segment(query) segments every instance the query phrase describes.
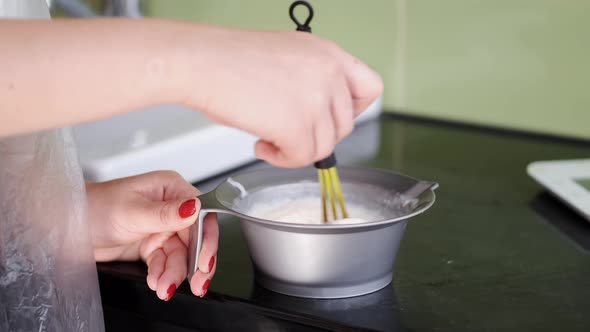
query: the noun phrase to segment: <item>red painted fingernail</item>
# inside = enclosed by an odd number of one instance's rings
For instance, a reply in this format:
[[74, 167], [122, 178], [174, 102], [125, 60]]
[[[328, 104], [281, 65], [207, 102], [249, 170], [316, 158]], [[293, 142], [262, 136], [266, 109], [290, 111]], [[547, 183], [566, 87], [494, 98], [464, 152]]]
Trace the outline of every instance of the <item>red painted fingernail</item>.
[[215, 262], [215, 256], [212, 256], [209, 263], [208, 268], [209, 268], [208, 272], [209, 274], [212, 270]]
[[196, 211], [196, 201], [195, 199], [191, 199], [182, 203], [180, 207], [178, 212], [180, 217], [183, 218], [187, 218], [193, 215]]
[[167, 290], [167, 299], [166, 297], [165, 301], [169, 301], [173, 295], [174, 295], [177, 288], [175, 284], [171, 284]]
[[210, 284], [210, 279], [207, 279], [204, 283], [202, 287], [203, 291], [203, 294], [200, 296], [202, 297], [206, 294]]

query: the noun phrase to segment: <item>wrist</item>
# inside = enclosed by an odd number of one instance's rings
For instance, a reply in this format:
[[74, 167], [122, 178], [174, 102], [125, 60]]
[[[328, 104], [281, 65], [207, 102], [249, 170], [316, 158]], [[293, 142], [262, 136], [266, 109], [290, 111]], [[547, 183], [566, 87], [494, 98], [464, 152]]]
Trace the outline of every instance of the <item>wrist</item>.
[[192, 63], [190, 58], [194, 56], [193, 48], [188, 42], [193, 29], [192, 24], [174, 21], [167, 21], [156, 19], [145, 19], [151, 27], [147, 36], [143, 36], [145, 41], [147, 57], [143, 60], [144, 72], [143, 82], [146, 86], [149, 94], [148, 99], [158, 103], [166, 103], [185, 104], [188, 88], [195, 85], [195, 78], [188, 74], [189, 68]]
[[172, 83], [175, 102], [210, 115], [210, 106], [219, 90], [223, 85], [221, 71], [228, 70], [225, 66], [224, 58], [233, 55], [227, 53], [229, 50], [223, 48], [228, 46], [226, 42], [228, 34], [232, 34], [230, 29], [216, 26], [200, 24], [188, 24], [178, 23], [179, 29], [173, 50], [170, 54], [172, 58], [171, 62], [177, 66], [173, 70], [178, 74], [176, 80]]

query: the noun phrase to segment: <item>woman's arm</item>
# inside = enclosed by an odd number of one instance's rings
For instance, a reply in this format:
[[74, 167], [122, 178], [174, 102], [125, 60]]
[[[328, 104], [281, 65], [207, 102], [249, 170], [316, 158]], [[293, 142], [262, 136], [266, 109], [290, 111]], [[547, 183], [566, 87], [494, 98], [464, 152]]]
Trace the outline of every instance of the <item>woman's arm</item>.
[[335, 144], [351, 132], [355, 116], [365, 109], [382, 91], [382, 81], [378, 74], [333, 43], [307, 33], [293, 32], [251, 31], [155, 19], [87, 19], [81, 20], [28, 21], [0, 20], [0, 137], [94, 120], [160, 103], [178, 103], [202, 111], [215, 122], [243, 130], [262, 139], [256, 144], [256, 156], [277, 166], [286, 167], [305, 166], [332, 153]]
[[[88, 19], [84, 20], [0, 20], [0, 136], [12, 135], [47, 128], [64, 126], [111, 116], [154, 104], [179, 102], [181, 98], [182, 77], [186, 75], [186, 55], [192, 49], [186, 43], [186, 34], [191, 33], [191, 39], [199, 39], [196, 35], [207, 28], [191, 24], [151, 19], [140, 20], [114, 19]], [[194, 58], [191, 65], [204, 62]], [[198, 58], [200, 53], [192, 53], [191, 57]], [[192, 79], [195, 86], [198, 80]]]

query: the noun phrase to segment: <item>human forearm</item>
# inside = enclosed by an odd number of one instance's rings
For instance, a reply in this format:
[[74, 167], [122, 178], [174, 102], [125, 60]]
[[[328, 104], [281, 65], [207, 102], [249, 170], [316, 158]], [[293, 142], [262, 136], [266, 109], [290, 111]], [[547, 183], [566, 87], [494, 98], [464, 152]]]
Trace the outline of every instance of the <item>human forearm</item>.
[[306, 33], [243, 30], [153, 19], [96, 19], [75, 21], [0, 21], [0, 137], [24, 132], [94, 120], [160, 103], [178, 103], [200, 111], [216, 122], [243, 130], [260, 138], [255, 147], [256, 155], [276, 166], [287, 167], [304, 166], [330, 155], [335, 145], [352, 131], [354, 118], [382, 93], [383, 85], [379, 75], [334, 43]]
[[199, 26], [177, 22], [154, 20], [95, 19], [91, 20], [19, 21], [15, 20], [0, 20], [0, 136], [4, 136], [53, 127], [58, 127], [103, 118], [154, 104], [179, 102], [183, 98], [182, 89], [186, 83], [185, 73], [189, 49], [186, 42], [188, 34], [193, 41]]

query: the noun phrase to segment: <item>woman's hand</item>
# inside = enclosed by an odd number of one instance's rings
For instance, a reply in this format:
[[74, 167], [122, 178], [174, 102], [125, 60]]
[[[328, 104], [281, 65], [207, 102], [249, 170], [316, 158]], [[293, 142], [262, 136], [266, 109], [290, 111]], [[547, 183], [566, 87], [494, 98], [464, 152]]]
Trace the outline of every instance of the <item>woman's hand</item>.
[[[169, 300], [175, 292], [177, 287], [187, 277], [187, 259], [189, 235], [188, 228], [196, 221], [200, 208], [200, 203], [198, 199], [199, 191], [175, 172], [160, 171], [101, 183], [87, 183], [89, 209], [89, 218], [91, 225], [95, 259], [100, 262], [119, 260], [130, 261], [141, 259], [147, 263], [148, 269], [147, 283], [160, 299]], [[208, 214], [204, 222], [203, 229], [203, 244], [198, 263], [199, 271], [190, 279], [190, 286], [193, 294], [203, 297], [215, 272], [219, 233], [216, 214]]]
[[185, 34], [185, 44], [194, 46], [194, 53], [187, 62], [187, 83], [180, 86], [178, 91], [186, 93], [185, 104], [203, 111], [212, 119], [225, 125], [238, 128], [255, 135], [260, 138], [255, 147], [257, 156], [278, 167], [297, 167], [306, 166], [331, 154], [336, 144], [352, 131], [355, 117], [363, 111], [382, 93], [383, 84], [380, 76], [366, 65], [332, 42], [307, 33], [294, 31], [284, 32], [250, 31], [204, 26], [193, 34]]
[[[96, 120], [160, 104], [182, 104], [204, 113], [215, 121], [250, 133], [260, 138], [255, 147], [257, 156], [276, 166], [285, 167], [306, 166], [331, 154], [336, 144], [352, 131], [354, 118], [381, 94], [383, 86], [380, 76], [366, 65], [332, 42], [308, 33], [293, 31], [284, 32], [244, 30], [160, 19], [105, 19], [90, 20], [0, 20], [0, 62], [3, 66], [0, 82], [0, 137]], [[79, 82], [91, 82], [91, 89]]]

